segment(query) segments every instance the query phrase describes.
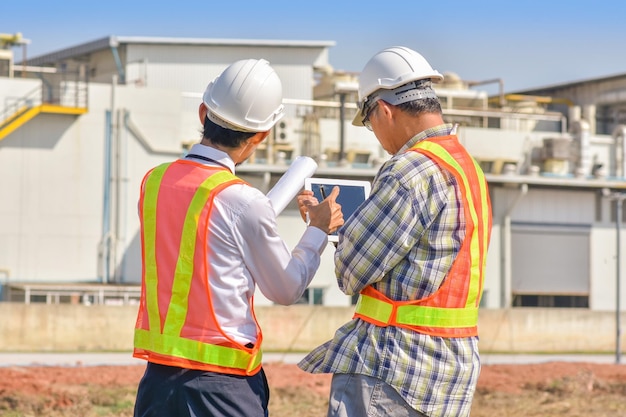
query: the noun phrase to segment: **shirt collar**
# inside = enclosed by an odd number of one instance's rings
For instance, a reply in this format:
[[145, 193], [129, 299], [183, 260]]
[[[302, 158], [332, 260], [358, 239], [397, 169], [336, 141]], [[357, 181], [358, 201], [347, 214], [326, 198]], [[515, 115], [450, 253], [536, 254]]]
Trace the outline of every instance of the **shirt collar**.
[[226, 166], [234, 175], [235, 171], [235, 164], [233, 160], [229, 157], [227, 153], [212, 147], [204, 145], [198, 143], [193, 145], [189, 151], [185, 159], [194, 160], [206, 164], [207, 162], [201, 159], [197, 158], [190, 157], [189, 155], [197, 155], [214, 160], [217, 163]]
[[409, 140], [397, 153], [398, 154], [402, 153], [413, 146], [417, 143], [425, 139], [432, 137], [446, 136], [450, 135], [453, 130], [454, 125], [450, 123], [436, 126], [425, 130], [419, 133]]

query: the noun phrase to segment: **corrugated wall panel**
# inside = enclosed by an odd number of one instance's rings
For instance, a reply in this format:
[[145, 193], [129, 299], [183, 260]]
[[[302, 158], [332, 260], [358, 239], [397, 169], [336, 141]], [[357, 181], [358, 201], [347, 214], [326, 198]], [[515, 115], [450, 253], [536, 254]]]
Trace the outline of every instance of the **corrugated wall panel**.
[[513, 225], [512, 232], [512, 291], [518, 294], [573, 294], [588, 295], [590, 286], [590, 228], [567, 227], [535, 227], [519, 225]]
[[176, 89], [182, 92], [185, 97], [185, 110], [195, 111], [199, 102], [199, 96], [210, 82], [228, 65], [237, 60], [251, 58], [262, 58], [268, 60], [277, 72], [283, 83], [283, 95], [287, 98], [311, 99], [313, 88], [313, 65], [318, 65], [327, 59], [323, 48], [309, 48], [251, 47], [215, 46], [129, 45], [127, 52], [127, 68], [129, 84], [139, 80], [139, 84], [155, 88]]
[[[285, 96], [301, 98], [311, 98], [313, 84], [312, 67], [318, 63], [323, 48], [294, 48], [264, 47], [202, 46], [134, 45], [128, 45], [127, 64], [147, 63], [148, 68], [147, 81], [149, 86], [160, 88], [176, 88], [182, 91], [195, 92], [201, 92], [206, 86], [208, 82], [214, 78], [228, 65], [237, 60], [251, 58], [262, 58], [268, 60], [278, 73], [285, 85]], [[290, 79], [295, 79], [298, 83], [292, 83]]]
[[[514, 207], [511, 218], [512, 222], [555, 224], [576, 224], [589, 225], [595, 222], [596, 194], [593, 190], [589, 192], [530, 188], [527, 194], [520, 199]], [[494, 187], [492, 191], [498, 202], [494, 207], [494, 216], [501, 217], [511, 205], [520, 192], [517, 188]]]

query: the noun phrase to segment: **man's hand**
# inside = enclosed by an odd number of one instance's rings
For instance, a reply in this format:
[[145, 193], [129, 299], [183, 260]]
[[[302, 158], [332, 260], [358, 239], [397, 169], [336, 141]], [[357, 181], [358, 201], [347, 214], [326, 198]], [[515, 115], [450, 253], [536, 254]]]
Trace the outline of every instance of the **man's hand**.
[[324, 231], [328, 234], [332, 233], [344, 223], [343, 214], [341, 210], [341, 205], [336, 202], [336, 199], [339, 194], [339, 187], [335, 186], [329, 196], [320, 203], [314, 196], [312, 192], [307, 190], [302, 191], [297, 197], [298, 205], [301, 216], [306, 222], [308, 214], [309, 225], [316, 227]]
[[312, 191], [308, 190], [303, 190], [297, 195], [297, 200], [299, 211], [303, 220], [308, 224], [309, 221], [308, 216], [308, 211], [306, 202], [308, 201], [311, 205], [315, 205], [319, 204], [319, 202]]

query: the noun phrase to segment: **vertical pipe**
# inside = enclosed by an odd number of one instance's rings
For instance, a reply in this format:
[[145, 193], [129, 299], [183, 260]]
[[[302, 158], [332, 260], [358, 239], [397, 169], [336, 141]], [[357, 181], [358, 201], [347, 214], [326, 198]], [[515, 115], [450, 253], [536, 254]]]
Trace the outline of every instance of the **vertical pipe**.
[[501, 266], [502, 270], [501, 277], [501, 308], [511, 308], [511, 294], [512, 268], [511, 259], [512, 255], [511, 242], [511, 216], [512, 212], [518, 203], [528, 192], [528, 184], [521, 184], [520, 192], [508, 208], [503, 217], [503, 222], [501, 233], [502, 238], [501, 247]]
[[124, 255], [128, 236], [128, 213], [126, 209], [128, 200], [128, 185], [129, 181], [128, 160], [128, 131], [126, 127], [126, 122], [129, 116], [128, 110], [124, 109], [120, 112], [122, 113], [120, 151], [120, 180], [119, 184], [120, 188], [120, 200], [118, 204], [119, 225], [119, 229], [117, 233], [117, 245], [116, 253], [122, 253], [119, 263], [117, 267], [116, 282], [121, 283], [126, 270], [126, 265], [127, 259]]
[[102, 274], [101, 281], [104, 283], [109, 283], [111, 274], [110, 270], [111, 264], [111, 194], [112, 172], [113, 133], [115, 129], [114, 122], [115, 96], [117, 81], [117, 76], [113, 74], [112, 79], [111, 90], [110, 109], [106, 113], [104, 164], [103, 205], [103, 228], [101, 242], [101, 252]]
[[616, 223], [616, 297], [616, 363], [620, 365], [621, 359], [621, 320], [620, 293], [621, 289], [620, 280], [620, 272], [621, 240], [620, 236], [621, 228], [622, 210], [623, 200], [626, 196], [626, 194], [618, 194], [616, 201], [617, 205], [616, 216], [617, 214]]
[[109, 278], [110, 250], [109, 238], [110, 234], [110, 194], [111, 172], [111, 120], [112, 116], [110, 111], [106, 111], [105, 138], [104, 161], [103, 198], [103, 208], [102, 231], [100, 260], [102, 265], [101, 280], [103, 283], [107, 283]]
[[[123, 84], [127, 83], [126, 82], [125, 76], [126, 76], [123, 64], [122, 63], [117, 46], [116, 44], [115, 46], [111, 46], [111, 50], [117, 70], [118, 70], [119, 77], [119, 81]], [[118, 77], [116, 74], [116, 82]]]
[[340, 109], [339, 121], [340, 133], [339, 131], [340, 138], [338, 160], [338, 165], [341, 166], [345, 164], [345, 142], [344, 123], [345, 111], [346, 93], [339, 93], [340, 102], [340, 106], [339, 111]]
[[626, 178], [626, 125], [619, 125], [613, 130], [612, 137], [614, 141], [615, 169], [615, 176], [619, 178]]
[[122, 201], [121, 197], [122, 175], [121, 137], [122, 117], [123, 110], [117, 109], [115, 116], [116, 120], [115, 124], [116, 128], [114, 138], [114, 196], [112, 208], [114, 223], [112, 238], [112, 253], [111, 258], [113, 269], [112, 277], [114, 282], [119, 282], [118, 254], [119, 250], [118, 246], [121, 234], [121, 209]]

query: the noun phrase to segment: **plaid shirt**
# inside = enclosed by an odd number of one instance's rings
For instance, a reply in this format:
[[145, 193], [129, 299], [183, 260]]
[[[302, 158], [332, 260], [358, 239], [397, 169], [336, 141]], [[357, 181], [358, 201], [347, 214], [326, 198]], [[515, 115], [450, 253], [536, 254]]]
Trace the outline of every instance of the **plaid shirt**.
[[[437, 291], [450, 268], [465, 236], [465, 226], [462, 205], [454, 177], [441, 169], [430, 159], [419, 153], [405, 151], [419, 141], [429, 137], [449, 135], [452, 125], [441, 125], [420, 133], [409, 141], [401, 150], [382, 166], [373, 182], [370, 198], [350, 217], [339, 231], [339, 242], [335, 256], [336, 273], [339, 286], [347, 295], [357, 294], [369, 284], [393, 300], [413, 300], [427, 297]], [[394, 387], [412, 407], [431, 417], [468, 416], [480, 369], [478, 337], [462, 338], [435, 337], [392, 326], [379, 327], [355, 318], [337, 330], [333, 339], [309, 353], [298, 365], [301, 369], [313, 373], [357, 373], [379, 378]]]

